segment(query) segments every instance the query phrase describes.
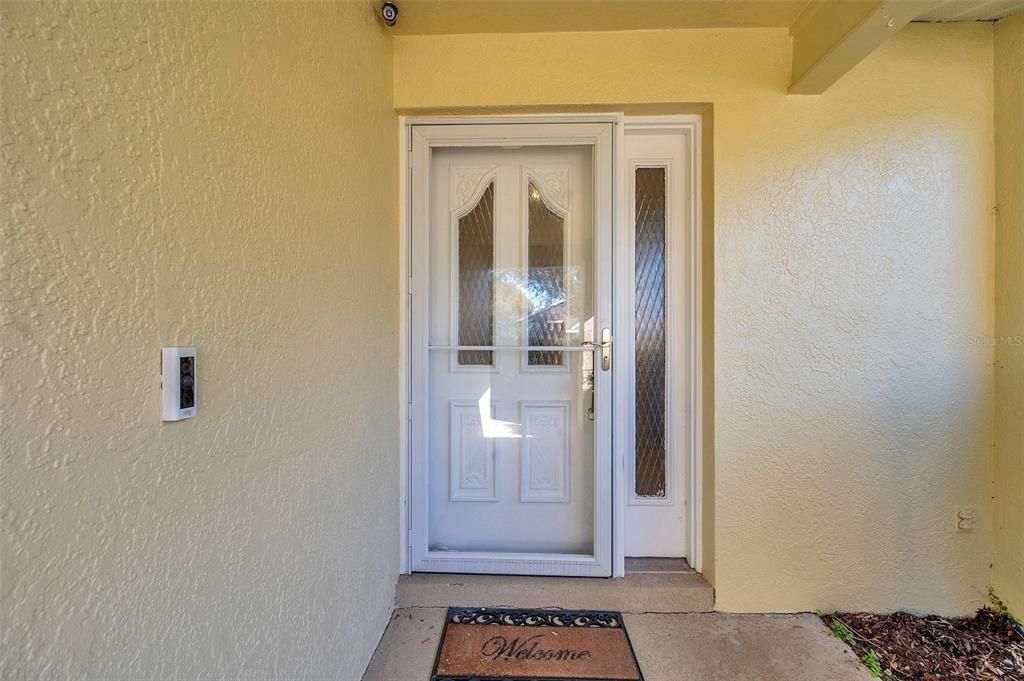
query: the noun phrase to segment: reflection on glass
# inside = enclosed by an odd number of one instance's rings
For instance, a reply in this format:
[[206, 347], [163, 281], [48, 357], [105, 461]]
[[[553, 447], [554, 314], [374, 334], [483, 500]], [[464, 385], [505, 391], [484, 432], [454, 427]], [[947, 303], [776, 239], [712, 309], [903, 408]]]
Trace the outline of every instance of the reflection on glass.
[[491, 400], [491, 388], [487, 388], [478, 401], [479, 412], [483, 437], [488, 439], [507, 438], [517, 439], [522, 438], [522, 427], [520, 423], [500, 420], [492, 416], [493, 410]]
[[[548, 207], [536, 185], [531, 181], [528, 186], [528, 280], [527, 284], [529, 305], [528, 330], [528, 346], [552, 346], [561, 345], [565, 343], [566, 301], [564, 274], [565, 260], [564, 219]], [[561, 366], [563, 353], [555, 351], [530, 351], [528, 355], [528, 364], [532, 366]]]
[[[458, 221], [458, 271], [459, 275], [458, 292], [458, 341], [460, 345], [485, 346], [494, 345], [493, 273], [494, 267], [494, 235], [493, 202], [494, 185], [492, 181], [487, 187], [476, 206]], [[491, 351], [470, 350], [458, 352], [458, 364], [463, 365], [489, 366], [493, 364], [493, 355]]]
[[636, 402], [635, 425], [635, 496], [662, 498], [666, 496], [665, 389], [665, 212], [666, 191], [664, 168], [637, 168], [635, 175], [635, 363], [635, 398]]

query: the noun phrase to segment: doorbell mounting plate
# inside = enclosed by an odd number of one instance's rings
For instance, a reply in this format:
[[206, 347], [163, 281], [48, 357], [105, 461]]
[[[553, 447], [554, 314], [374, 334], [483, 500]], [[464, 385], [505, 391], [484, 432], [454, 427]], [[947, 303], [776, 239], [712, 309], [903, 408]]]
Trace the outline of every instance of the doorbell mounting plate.
[[162, 381], [163, 421], [177, 421], [195, 416], [196, 412], [196, 349], [193, 345], [162, 348]]

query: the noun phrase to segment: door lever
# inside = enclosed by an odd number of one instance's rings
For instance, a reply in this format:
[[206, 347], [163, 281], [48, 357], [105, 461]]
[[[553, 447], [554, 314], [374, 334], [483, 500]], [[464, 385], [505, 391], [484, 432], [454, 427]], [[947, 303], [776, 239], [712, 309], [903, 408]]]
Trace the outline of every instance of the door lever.
[[596, 349], [601, 348], [601, 367], [603, 371], [609, 371], [611, 362], [611, 354], [612, 338], [610, 328], [604, 328], [602, 331], [602, 339], [600, 343], [595, 343], [591, 341], [583, 341], [582, 346]]

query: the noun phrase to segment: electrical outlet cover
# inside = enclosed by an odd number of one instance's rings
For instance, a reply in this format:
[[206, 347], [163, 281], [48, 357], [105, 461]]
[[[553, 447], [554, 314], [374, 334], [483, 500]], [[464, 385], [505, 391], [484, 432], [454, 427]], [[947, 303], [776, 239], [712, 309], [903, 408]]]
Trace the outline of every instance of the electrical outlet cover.
[[954, 529], [958, 532], [969, 532], [974, 530], [976, 526], [976, 514], [974, 505], [956, 505], [954, 508]]

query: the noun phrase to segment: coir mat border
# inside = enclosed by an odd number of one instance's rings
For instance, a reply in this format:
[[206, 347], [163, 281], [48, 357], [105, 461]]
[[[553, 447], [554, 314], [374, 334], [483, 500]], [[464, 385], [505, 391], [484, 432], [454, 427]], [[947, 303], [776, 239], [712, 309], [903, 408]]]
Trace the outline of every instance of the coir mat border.
[[622, 629], [640, 681], [644, 681], [643, 673], [638, 661], [620, 611], [580, 610], [557, 610], [469, 607], [448, 607], [438, 644], [430, 681], [623, 681], [619, 679], [593, 678], [580, 678], [568, 679], [560, 677], [462, 676], [438, 675], [437, 670], [448, 627], [451, 623], [480, 625], [501, 624], [527, 627], [538, 626], [615, 628]]

